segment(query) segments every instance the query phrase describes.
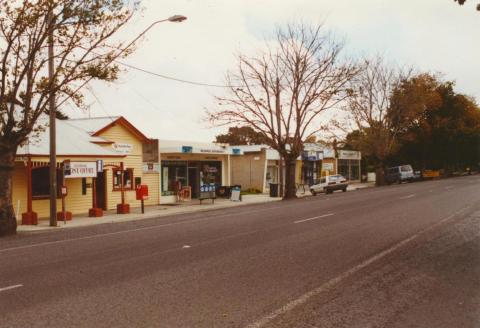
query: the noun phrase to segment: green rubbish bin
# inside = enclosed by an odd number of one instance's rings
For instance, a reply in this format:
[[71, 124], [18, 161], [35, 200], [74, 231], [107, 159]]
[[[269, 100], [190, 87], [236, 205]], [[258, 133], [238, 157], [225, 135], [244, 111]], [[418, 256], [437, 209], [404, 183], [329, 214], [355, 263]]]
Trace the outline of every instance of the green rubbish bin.
[[270, 190], [270, 197], [279, 197], [279, 184], [277, 183], [271, 183], [269, 184]]

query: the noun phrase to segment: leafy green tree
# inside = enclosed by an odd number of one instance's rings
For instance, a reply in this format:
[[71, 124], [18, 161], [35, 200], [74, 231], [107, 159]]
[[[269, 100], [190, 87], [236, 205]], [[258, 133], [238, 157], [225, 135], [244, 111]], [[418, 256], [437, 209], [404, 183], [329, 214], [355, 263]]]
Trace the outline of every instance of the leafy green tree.
[[403, 107], [416, 108], [417, 116], [401, 132], [399, 136], [401, 146], [395, 160], [407, 161], [422, 169], [443, 169], [448, 172], [465, 169], [467, 167], [477, 166], [480, 160], [480, 111], [473, 98], [454, 92], [454, 83], [449, 81], [443, 82], [439, 77], [427, 74], [423, 74], [404, 81], [392, 97], [393, 112]]
[[[116, 65], [111, 65], [112, 61], [120, 56], [126, 56], [129, 52], [121, 41], [113, 42], [111, 38], [129, 22], [138, 5], [138, 1], [105, 0], [19, 0], [17, 1], [0, 1], [0, 235], [12, 234], [16, 232], [16, 223], [12, 203], [12, 176], [17, 148], [24, 143], [38, 131], [44, 128], [38, 121], [41, 114], [47, 112], [51, 91], [56, 95], [59, 106], [68, 99], [78, 105], [82, 105], [82, 86], [92, 79], [111, 81], [116, 79], [119, 70]], [[53, 32], [55, 74], [51, 80], [48, 76], [48, 39]]]
[[241, 127], [231, 127], [228, 129], [228, 133], [224, 134], [217, 135], [215, 142], [220, 143], [227, 143], [231, 145], [245, 145], [266, 144], [267, 140], [266, 136], [260, 132], [255, 131], [254, 129], [248, 126]]

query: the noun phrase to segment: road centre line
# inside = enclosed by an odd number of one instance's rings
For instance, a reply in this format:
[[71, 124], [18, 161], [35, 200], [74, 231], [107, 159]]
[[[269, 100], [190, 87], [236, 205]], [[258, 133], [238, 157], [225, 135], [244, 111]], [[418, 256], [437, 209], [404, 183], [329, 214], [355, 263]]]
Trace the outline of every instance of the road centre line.
[[[154, 229], [187, 224], [192, 223], [207, 221], [209, 221], [220, 218], [233, 216], [241, 214], [249, 214], [269, 210], [278, 209], [278, 207], [266, 207], [268, 208], [263, 208], [249, 211], [245, 211], [236, 213], [231, 213], [219, 215], [214, 216], [182, 221], [143, 227], [139, 228], [124, 230], [114, 232], [98, 234], [87, 236], [75, 238], [58, 240], [27, 245], [0, 249], [0, 254], [5, 252], [23, 249], [27, 249], [42, 246], [60, 244], [72, 241], [77, 241], [93, 239], [103, 237], [123, 234], [128, 233]], [[290, 207], [295, 204], [291, 204], [289, 205], [285, 205], [282, 207]]]
[[[187, 224], [206, 221], [210, 221], [216, 219], [238, 215], [254, 213], [282, 208], [286, 208], [294, 206], [298, 206], [298, 204], [284, 204], [279, 206], [270, 206], [258, 209], [225, 214], [215, 215], [208, 217], [197, 218], [189, 220], [185, 220], [178, 222], [173, 222], [169, 223], [124, 230], [113, 232], [93, 235], [75, 238], [58, 240], [14, 247], [0, 249], [0, 253], [23, 249], [28, 249], [36, 247], [51, 245], [60, 244], [72, 241], [88, 240], [91, 239], [123, 234], [127, 233], [154, 229]], [[373, 190], [368, 193], [373, 194], [382, 193], [389, 190], [379, 190], [375, 191]], [[188, 215], [193, 213], [184, 213]], [[391, 190], [397, 190], [392, 188]]]
[[307, 292], [296, 299], [289, 302], [283, 306], [251, 324], [245, 328], [261, 328], [279, 316], [287, 313], [297, 307], [306, 303], [310, 299], [332, 288], [339, 283], [347, 278], [348, 278], [362, 269], [394, 252], [395, 251], [426, 233], [434, 229], [438, 226], [450, 220], [473, 206], [469, 205], [445, 218], [401, 241], [389, 248], [377, 254], [354, 267], [331, 279], [322, 285], [314, 289]]
[[14, 289], [18, 288], [23, 287], [23, 284], [16, 284], [18, 285], [14, 285], [6, 287], [0, 288], [0, 292], [1, 292]]
[[332, 216], [336, 213], [331, 213], [327, 214], [306, 219], [305, 219], [294, 221], [295, 224], [301, 223], [309, 221], [316, 220], [321, 218], [330, 217], [328, 216]]
[[402, 199], [407, 199], [415, 197], [415, 194], [410, 194], [410, 195], [398, 198], [401, 199], [404, 200]]

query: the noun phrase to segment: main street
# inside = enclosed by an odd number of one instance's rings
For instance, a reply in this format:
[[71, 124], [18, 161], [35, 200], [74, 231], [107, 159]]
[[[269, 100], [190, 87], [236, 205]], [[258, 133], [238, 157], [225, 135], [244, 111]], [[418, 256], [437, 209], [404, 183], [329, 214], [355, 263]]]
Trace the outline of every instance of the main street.
[[0, 327], [456, 327], [480, 327], [480, 175], [459, 178], [392, 186], [258, 205], [139, 221], [19, 236], [0, 240]]

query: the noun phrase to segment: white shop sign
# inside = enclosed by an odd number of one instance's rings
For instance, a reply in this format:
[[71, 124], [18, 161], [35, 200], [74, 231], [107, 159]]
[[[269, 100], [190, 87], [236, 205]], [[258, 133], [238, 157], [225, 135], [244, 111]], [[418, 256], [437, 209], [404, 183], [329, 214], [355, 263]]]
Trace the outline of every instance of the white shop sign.
[[126, 155], [131, 153], [133, 149], [133, 145], [132, 144], [122, 143], [115, 143], [111, 145], [116, 153]]
[[339, 159], [358, 160], [362, 159], [361, 158], [361, 153], [358, 151], [343, 150], [339, 150]]
[[143, 167], [142, 169], [143, 173], [160, 173], [160, 164], [158, 163], [143, 163]]
[[72, 178], [97, 177], [97, 163], [95, 162], [70, 162], [70, 174], [65, 176], [65, 178]]
[[334, 149], [324, 149], [323, 152], [323, 157], [326, 158], [335, 158], [335, 153]]
[[334, 164], [332, 163], [322, 163], [322, 171], [328, 171], [333, 172], [334, 170]]

